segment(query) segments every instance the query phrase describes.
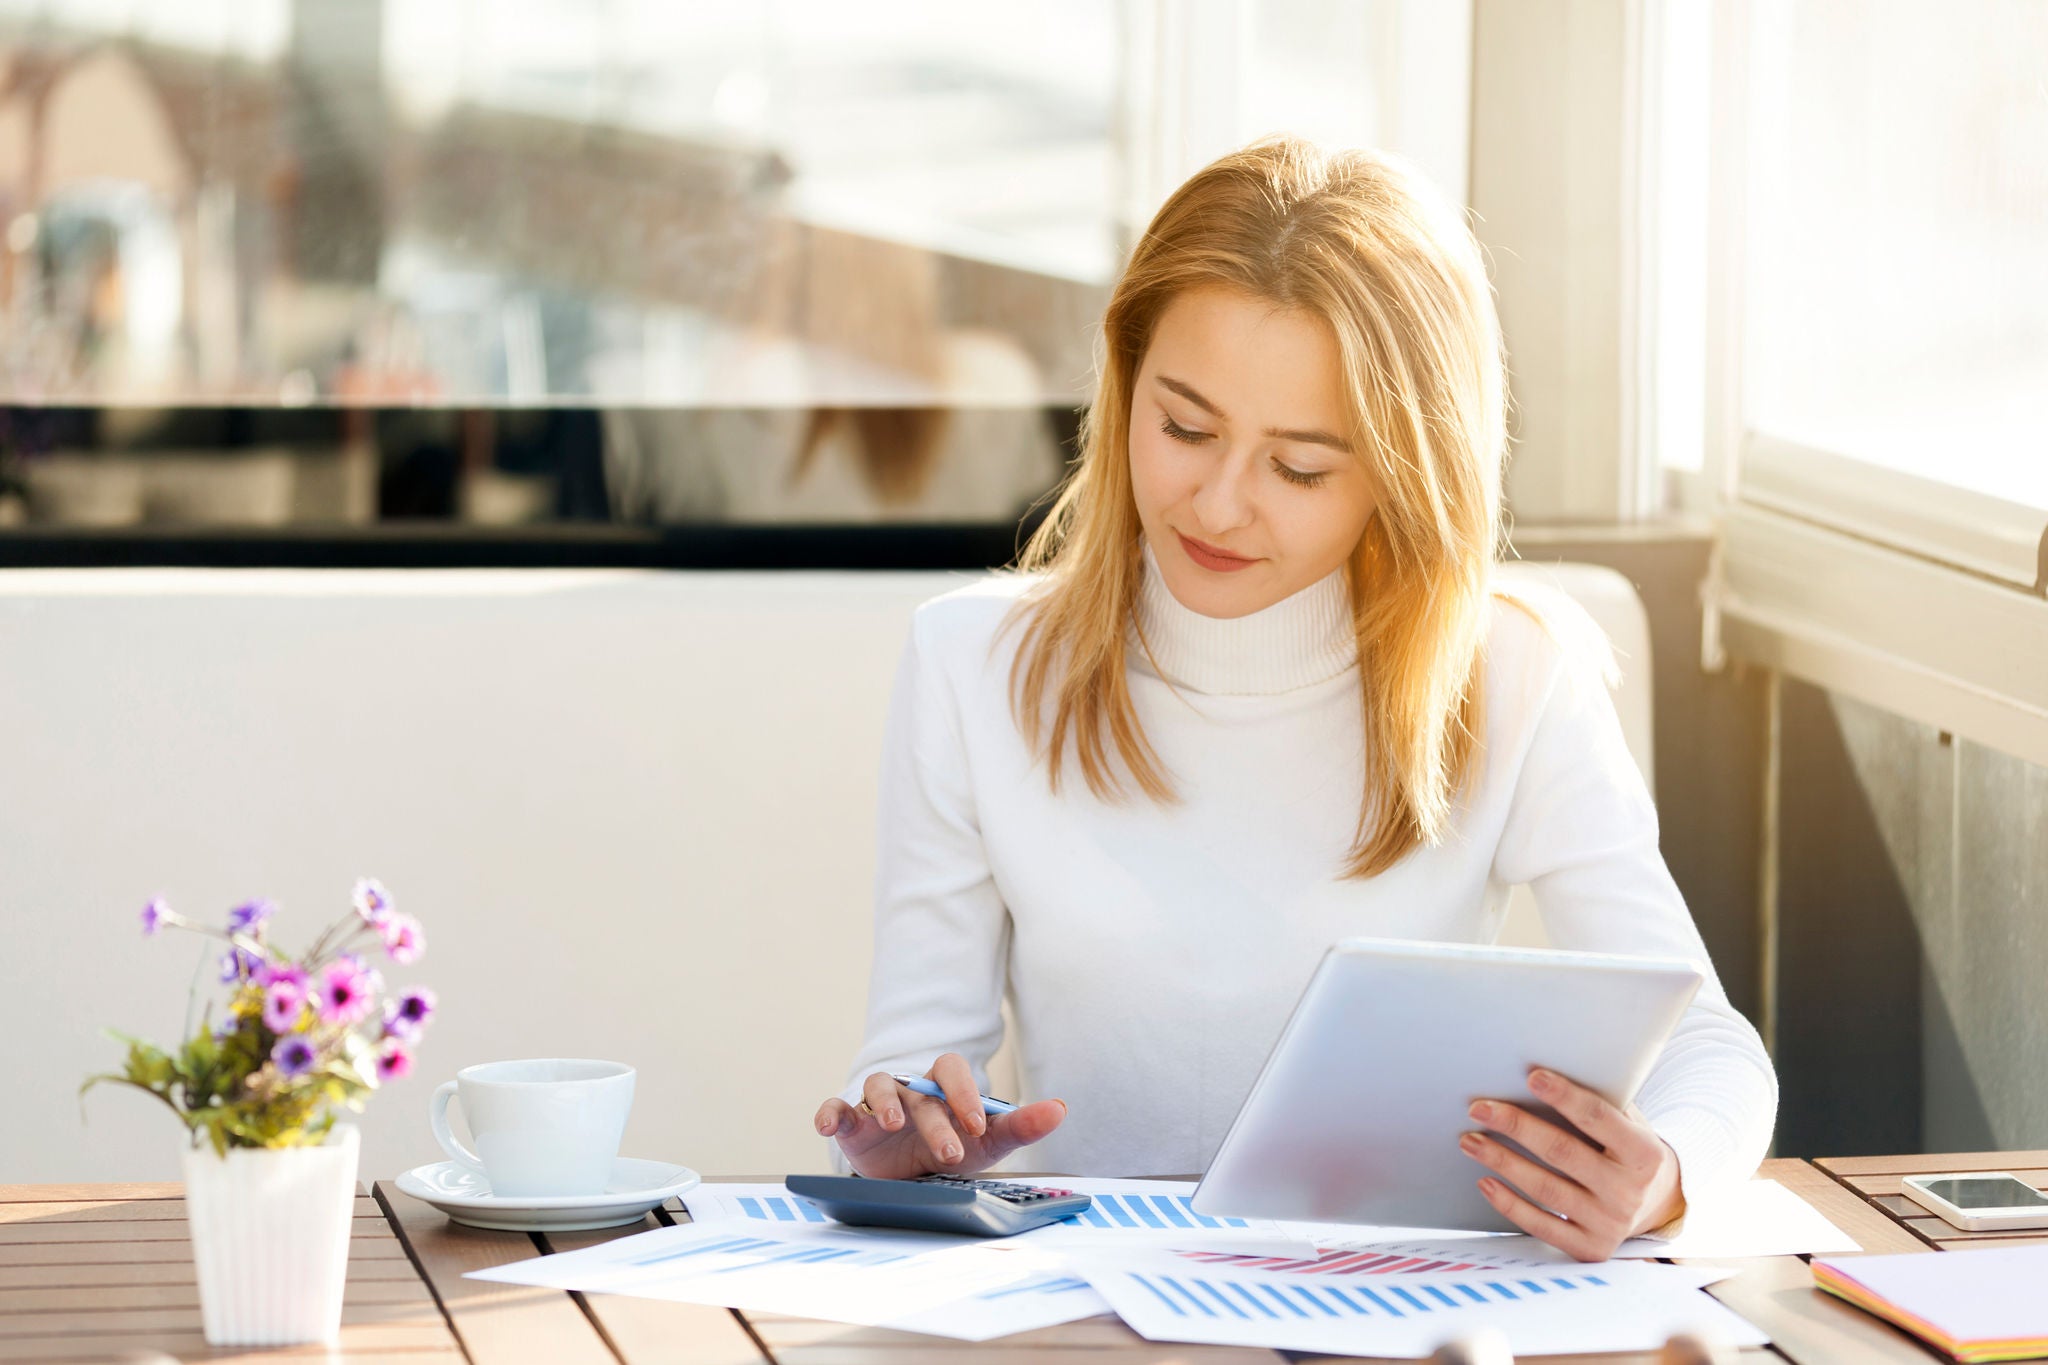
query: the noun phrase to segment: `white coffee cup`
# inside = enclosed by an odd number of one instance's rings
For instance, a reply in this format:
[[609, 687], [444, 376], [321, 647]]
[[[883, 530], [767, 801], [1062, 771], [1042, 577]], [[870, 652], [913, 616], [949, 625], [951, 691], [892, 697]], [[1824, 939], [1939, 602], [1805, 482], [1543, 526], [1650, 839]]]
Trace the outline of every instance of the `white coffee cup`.
[[[535, 1059], [478, 1064], [460, 1070], [456, 1079], [439, 1085], [430, 1101], [430, 1118], [436, 1139], [453, 1161], [484, 1176], [494, 1195], [518, 1197], [593, 1195], [605, 1192], [632, 1104], [636, 1074], [634, 1068], [614, 1062], [566, 1059]], [[448, 1103], [457, 1098], [478, 1150], [472, 1151], [456, 1139], [448, 1124]]]

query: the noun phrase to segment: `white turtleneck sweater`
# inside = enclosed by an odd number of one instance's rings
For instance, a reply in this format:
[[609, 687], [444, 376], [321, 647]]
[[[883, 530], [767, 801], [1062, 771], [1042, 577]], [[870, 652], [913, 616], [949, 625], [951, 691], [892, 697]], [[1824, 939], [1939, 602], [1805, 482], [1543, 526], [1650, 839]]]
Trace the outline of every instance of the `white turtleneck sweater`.
[[1097, 801], [1070, 761], [1056, 797], [1011, 718], [1008, 680], [1018, 632], [997, 629], [1031, 578], [997, 577], [932, 600], [917, 611], [891, 705], [882, 769], [874, 952], [867, 1031], [846, 1097], [874, 1070], [924, 1072], [941, 1052], [961, 1051], [980, 1077], [1002, 1039], [1004, 991], [1013, 999], [1026, 1098], [1062, 1097], [1070, 1108], [1062, 1128], [1018, 1159], [1031, 1168], [1092, 1175], [1190, 1173], [1205, 1170], [1324, 949], [1348, 935], [1486, 944], [1497, 938], [1510, 886], [1528, 883], [1557, 948], [1695, 959], [1708, 976], [1636, 1101], [1679, 1158], [1688, 1201], [1716, 1182], [1748, 1176], [1767, 1151], [1777, 1102], [1774, 1072], [1755, 1031], [1728, 1003], [1658, 847], [1657, 817], [1594, 660], [1558, 642], [1598, 637], [1597, 627], [1563, 594], [1515, 594], [1550, 625], [1496, 596], [1486, 645], [1481, 757], [1452, 834], [1366, 881], [1342, 877], [1364, 790], [1360, 683], [1346, 586], [1341, 572], [1249, 617], [1216, 620], [1186, 609], [1169, 592], [1148, 553], [1137, 615], [1157, 670], [1133, 637], [1127, 667], [1135, 712], [1182, 799], [1177, 806]]

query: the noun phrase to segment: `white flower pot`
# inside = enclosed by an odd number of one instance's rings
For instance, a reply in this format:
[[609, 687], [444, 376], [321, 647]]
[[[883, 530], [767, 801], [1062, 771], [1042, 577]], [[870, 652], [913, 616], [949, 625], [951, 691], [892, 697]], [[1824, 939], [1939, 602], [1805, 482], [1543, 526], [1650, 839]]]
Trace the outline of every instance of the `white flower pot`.
[[213, 1346], [333, 1344], [338, 1340], [358, 1168], [359, 1134], [353, 1126], [336, 1125], [324, 1146], [286, 1149], [232, 1149], [222, 1158], [208, 1146], [183, 1153], [185, 1192], [206, 1340]]

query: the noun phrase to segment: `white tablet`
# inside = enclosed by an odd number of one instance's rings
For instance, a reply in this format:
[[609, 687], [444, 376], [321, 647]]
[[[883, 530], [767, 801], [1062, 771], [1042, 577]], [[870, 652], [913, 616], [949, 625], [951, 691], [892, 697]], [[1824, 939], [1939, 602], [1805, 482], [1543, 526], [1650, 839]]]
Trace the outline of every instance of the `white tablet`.
[[1458, 1137], [1476, 1126], [1466, 1112], [1476, 1098], [1506, 1099], [1556, 1118], [1530, 1096], [1525, 1078], [1532, 1065], [1552, 1069], [1623, 1105], [1632, 1099], [1703, 979], [1698, 967], [1683, 960], [1373, 939], [1345, 939], [1323, 958], [1192, 1199], [1202, 1214], [1515, 1232], [1475, 1188], [1488, 1170], [1458, 1149]]

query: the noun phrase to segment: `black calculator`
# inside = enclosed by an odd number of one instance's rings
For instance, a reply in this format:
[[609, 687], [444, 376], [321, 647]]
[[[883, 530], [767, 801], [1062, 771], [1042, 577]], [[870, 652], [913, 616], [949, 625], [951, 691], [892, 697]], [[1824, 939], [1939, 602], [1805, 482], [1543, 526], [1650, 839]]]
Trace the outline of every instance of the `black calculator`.
[[913, 1229], [980, 1237], [1008, 1236], [1077, 1215], [1089, 1207], [1091, 1197], [1070, 1190], [983, 1179], [937, 1175], [906, 1180], [874, 1179], [857, 1176], [791, 1175], [784, 1182], [790, 1192], [812, 1201], [830, 1217], [846, 1224]]

